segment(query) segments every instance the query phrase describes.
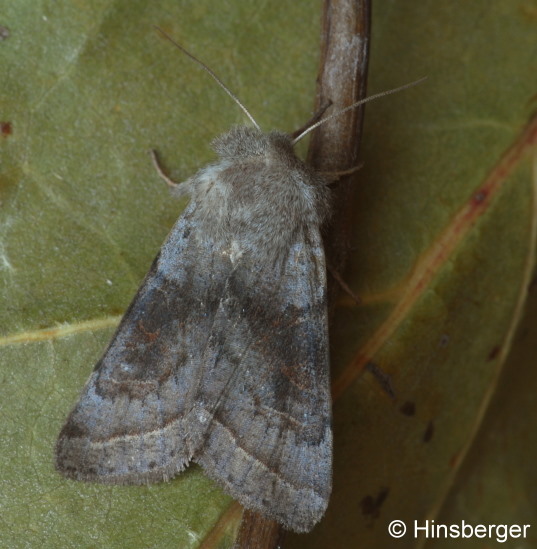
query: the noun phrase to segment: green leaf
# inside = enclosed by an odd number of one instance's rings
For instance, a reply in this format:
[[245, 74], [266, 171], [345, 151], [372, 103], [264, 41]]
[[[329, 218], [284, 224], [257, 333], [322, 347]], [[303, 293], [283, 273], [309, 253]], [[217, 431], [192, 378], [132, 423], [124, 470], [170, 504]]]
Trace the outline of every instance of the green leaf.
[[[209, 140], [245, 117], [203, 71], [156, 34], [151, 25], [160, 25], [214, 69], [247, 106], [264, 129], [294, 130], [311, 114], [318, 57], [320, 2], [235, 1], [224, 5], [206, 1], [44, 2], [0, 0], [0, 22], [11, 34], [0, 43], [2, 73], [0, 122], [11, 122], [12, 134], [0, 136], [0, 319], [2, 468], [0, 476], [2, 543], [9, 547], [229, 547], [240, 516], [235, 503], [193, 466], [171, 482], [144, 487], [109, 487], [66, 481], [53, 470], [53, 445], [62, 423], [182, 206], [173, 200], [152, 167], [146, 150], [157, 148], [175, 180], [183, 180], [213, 157]], [[534, 434], [536, 411], [522, 372], [530, 370], [531, 344], [520, 336], [506, 376], [491, 413], [483, 418], [510, 343], [531, 266], [534, 243], [534, 182], [526, 155], [483, 205], [477, 199], [472, 222], [462, 220], [461, 231], [447, 234], [489, 173], [496, 174], [502, 154], [516, 141], [530, 113], [536, 86], [535, 8], [531, 2], [415, 3], [378, 0], [374, 6], [370, 94], [428, 75], [426, 84], [368, 105], [362, 155], [365, 163], [356, 192], [355, 251], [347, 278], [364, 302], [359, 308], [343, 297], [332, 335], [334, 381], [349, 375], [334, 404], [335, 448], [334, 490], [327, 516], [311, 535], [288, 536], [288, 547], [412, 547], [418, 543], [410, 535], [393, 542], [386, 531], [390, 520], [461, 520], [531, 522], [536, 480], [533, 468], [537, 451]], [[370, 373], [358, 375], [368, 359], [391, 377], [396, 399], [392, 400]], [[485, 494], [496, 500], [494, 507], [465, 516], [467, 506], [482, 506]], [[442, 241], [450, 252], [434, 260], [431, 252]], [[527, 326], [533, 326], [534, 309], [528, 311]], [[425, 286], [411, 286], [422, 273]], [[525, 427], [513, 428], [522, 416]]]
[[[536, 538], [537, 510], [536, 497], [537, 475], [535, 466], [537, 442], [535, 390], [537, 386], [537, 371], [535, 367], [537, 296], [534, 279], [530, 286], [529, 297], [524, 317], [498, 384], [497, 390], [483, 419], [480, 431], [474, 438], [470, 449], [436, 520], [439, 524], [461, 524], [463, 520], [471, 524], [519, 526], [529, 525], [526, 537], [514, 538], [517, 547], [534, 547]], [[426, 545], [435, 548], [451, 547], [454, 540], [437, 540]], [[504, 535], [500, 530], [492, 536], [493, 541]], [[479, 547], [478, 540], [473, 539], [474, 546]]]

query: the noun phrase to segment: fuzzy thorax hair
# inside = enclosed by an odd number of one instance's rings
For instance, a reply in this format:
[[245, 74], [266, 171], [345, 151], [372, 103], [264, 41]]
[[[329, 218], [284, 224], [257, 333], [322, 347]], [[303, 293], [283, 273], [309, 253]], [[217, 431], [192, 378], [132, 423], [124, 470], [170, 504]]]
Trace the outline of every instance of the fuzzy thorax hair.
[[265, 254], [267, 260], [285, 256], [292, 241], [310, 225], [319, 226], [330, 214], [328, 181], [299, 159], [293, 149], [291, 137], [282, 132], [276, 131], [265, 133], [253, 127], [237, 126], [214, 140], [212, 145], [220, 159], [202, 169], [179, 187], [180, 194], [189, 194], [196, 205], [195, 214], [202, 228], [200, 232], [210, 238], [229, 241], [240, 254], [255, 250], [256, 255]]

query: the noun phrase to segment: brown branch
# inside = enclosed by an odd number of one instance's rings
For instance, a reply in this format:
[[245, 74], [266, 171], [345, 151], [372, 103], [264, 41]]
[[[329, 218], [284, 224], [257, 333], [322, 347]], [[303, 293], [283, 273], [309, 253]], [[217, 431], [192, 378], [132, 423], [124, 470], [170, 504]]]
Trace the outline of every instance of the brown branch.
[[[320, 66], [317, 84], [316, 112], [324, 105], [331, 103], [333, 113], [365, 97], [368, 55], [370, 20], [370, 0], [325, 0], [323, 9]], [[320, 172], [344, 172], [357, 166], [364, 108], [357, 108], [320, 126], [312, 135], [308, 153], [308, 162]], [[351, 217], [350, 200], [352, 189], [352, 175], [341, 178], [335, 192], [332, 222], [324, 237], [328, 263], [340, 273], [347, 259]], [[274, 549], [282, 546], [284, 530], [276, 522], [267, 519], [256, 513], [245, 510], [234, 549]], [[338, 284], [330, 283], [329, 288], [329, 304], [332, 311]]]
[[266, 518], [256, 512], [245, 509], [243, 515], [237, 539], [233, 549], [276, 549], [282, 547], [285, 532], [281, 526], [275, 521]]
[[[317, 91], [317, 105], [324, 104], [327, 100], [332, 102], [331, 112], [344, 108], [365, 97], [366, 90], [370, 24], [370, 0], [325, 0], [321, 50], [321, 60]], [[343, 172], [358, 166], [358, 154], [361, 136], [363, 116], [363, 107], [359, 107], [320, 126], [314, 133], [311, 140], [308, 155], [308, 162], [320, 172]], [[353, 175], [341, 178], [334, 192], [333, 214], [330, 226], [325, 235], [325, 245], [328, 264], [339, 273], [343, 271], [348, 255], [352, 214], [350, 209], [353, 185]], [[332, 312], [339, 287], [331, 279], [329, 285], [329, 304]]]

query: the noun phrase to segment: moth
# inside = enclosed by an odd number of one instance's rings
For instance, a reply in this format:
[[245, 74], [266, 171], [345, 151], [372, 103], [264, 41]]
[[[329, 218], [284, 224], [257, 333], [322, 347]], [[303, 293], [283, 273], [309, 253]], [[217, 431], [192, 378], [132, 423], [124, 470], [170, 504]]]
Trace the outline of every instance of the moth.
[[215, 78], [252, 121], [253, 127], [237, 126], [212, 142], [219, 159], [180, 185], [179, 192], [190, 195], [189, 205], [174, 225], [60, 433], [56, 447], [56, 468], [68, 478], [112, 484], [143, 484], [171, 479], [193, 461], [240, 503], [297, 532], [307, 532], [323, 517], [331, 491], [332, 444], [325, 259], [320, 231], [330, 212], [329, 181], [298, 158], [292, 149], [297, 140], [282, 132], [263, 132], [247, 110], [209, 68], [176, 44]]

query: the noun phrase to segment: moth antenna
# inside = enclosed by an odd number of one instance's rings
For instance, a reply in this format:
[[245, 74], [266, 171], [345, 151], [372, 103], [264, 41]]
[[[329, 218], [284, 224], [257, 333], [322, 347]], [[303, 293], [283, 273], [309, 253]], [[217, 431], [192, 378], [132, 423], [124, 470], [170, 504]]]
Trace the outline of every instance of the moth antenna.
[[320, 120], [306, 129], [295, 138], [292, 142], [293, 146], [309, 133], [319, 126], [330, 120], [343, 114], [348, 111], [353, 109], [365, 103], [381, 97], [395, 93], [417, 85], [428, 78], [424, 77], [415, 81], [393, 89], [389, 90], [367, 97], [344, 108]]
[[167, 39], [185, 54], [204, 69], [235, 102], [242, 110], [258, 130], [261, 129], [251, 114], [238, 98], [206, 64], [201, 61], [188, 51], [163, 30], [159, 26], [153, 27], [162, 34], [161, 35]]

